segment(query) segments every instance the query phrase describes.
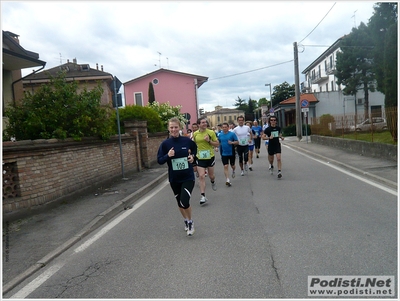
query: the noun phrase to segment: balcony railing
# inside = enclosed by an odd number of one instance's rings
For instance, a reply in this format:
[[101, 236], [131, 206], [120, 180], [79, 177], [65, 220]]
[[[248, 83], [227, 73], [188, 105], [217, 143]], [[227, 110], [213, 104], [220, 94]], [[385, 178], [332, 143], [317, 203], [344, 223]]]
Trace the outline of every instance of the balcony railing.
[[317, 84], [328, 79], [328, 76], [322, 76], [320, 72], [316, 72], [314, 77], [312, 78], [311, 79], [312, 84]]

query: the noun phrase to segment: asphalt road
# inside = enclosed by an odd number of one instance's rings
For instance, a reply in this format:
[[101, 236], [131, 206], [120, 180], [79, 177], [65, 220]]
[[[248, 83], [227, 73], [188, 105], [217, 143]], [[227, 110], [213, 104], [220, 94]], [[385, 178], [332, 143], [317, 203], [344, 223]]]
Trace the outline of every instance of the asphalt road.
[[196, 232], [193, 237], [185, 237], [184, 225], [169, 185], [165, 182], [146, 197], [137, 202], [133, 208], [122, 213], [112, 221], [90, 235], [8, 293], [3, 298], [227, 298], [307, 298], [307, 277], [314, 275], [382, 275], [397, 276], [397, 197], [395, 191], [363, 179], [348, 172], [303, 155], [292, 149], [283, 147], [283, 178], [279, 180], [268, 173], [265, 150], [259, 159], [255, 159], [254, 170], [243, 177], [237, 174], [232, 187], [225, 187], [222, 166], [218, 156], [216, 168], [218, 189], [215, 193], [207, 182], [207, 195], [209, 202], [201, 207], [199, 203], [199, 189], [197, 184], [193, 192], [192, 205]]

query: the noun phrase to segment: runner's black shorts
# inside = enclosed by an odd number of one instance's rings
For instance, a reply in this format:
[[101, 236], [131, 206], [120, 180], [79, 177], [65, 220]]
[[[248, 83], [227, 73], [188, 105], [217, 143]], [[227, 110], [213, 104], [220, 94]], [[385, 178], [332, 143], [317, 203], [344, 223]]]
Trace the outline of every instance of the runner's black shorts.
[[231, 156], [221, 156], [222, 161], [223, 165], [228, 165], [229, 163], [232, 167], [233, 166], [235, 165], [235, 161], [236, 157], [235, 154]]
[[278, 153], [281, 153], [281, 146], [280, 142], [279, 144], [274, 146], [269, 143], [268, 146], [268, 153], [271, 157], [272, 156]]
[[214, 155], [211, 159], [199, 160], [197, 157], [197, 166], [204, 168], [206, 168], [211, 167], [215, 165], [215, 157]]

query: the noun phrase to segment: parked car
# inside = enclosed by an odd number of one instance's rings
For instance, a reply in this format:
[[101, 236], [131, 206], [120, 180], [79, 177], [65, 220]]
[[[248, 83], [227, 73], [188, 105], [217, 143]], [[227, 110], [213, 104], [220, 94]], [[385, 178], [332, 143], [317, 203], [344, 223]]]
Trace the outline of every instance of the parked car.
[[373, 130], [374, 131], [378, 131], [387, 130], [387, 122], [385, 118], [377, 117], [373, 117], [372, 120], [372, 125], [369, 118], [360, 123], [355, 126], [350, 126], [350, 131], [369, 131]]

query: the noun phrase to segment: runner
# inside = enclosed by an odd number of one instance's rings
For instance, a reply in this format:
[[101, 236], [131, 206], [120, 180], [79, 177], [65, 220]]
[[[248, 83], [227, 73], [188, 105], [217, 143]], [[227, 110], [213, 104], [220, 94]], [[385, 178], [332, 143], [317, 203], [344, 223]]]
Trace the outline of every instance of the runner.
[[221, 159], [224, 166], [224, 172], [226, 179], [226, 186], [231, 187], [231, 182], [229, 178], [229, 164], [231, 165], [232, 171], [232, 178], [236, 177], [235, 176], [235, 152], [234, 147], [238, 144], [238, 140], [235, 133], [229, 130], [229, 123], [222, 123], [222, 132], [218, 135], [218, 139], [220, 144]]
[[251, 129], [246, 125], [244, 125], [244, 117], [240, 115], [237, 119], [239, 125], [235, 127], [233, 131], [236, 135], [239, 141], [239, 145], [237, 147], [237, 151], [239, 159], [239, 163], [241, 170], [241, 176], [244, 176], [244, 169], [248, 172], [248, 164], [249, 146], [249, 142], [253, 139]]
[[260, 148], [261, 143], [261, 139], [262, 131], [263, 131], [262, 127], [258, 125], [258, 121], [256, 119], [253, 123], [252, 129], [254, 134], [254, 144], [256, 156], [256, 158], [259, 158]]
[[[192, 132], [190, 136], [190, 140], [191, 138], [193, 141], [193, 136], [194, 132], [198, 130], [199, 128], [197, 123], [192, 123]], [[195, 155], [197, 154], [194, 154], [195, 158], [195, 161], [193, 163], [193, 169], [196, 176], [197, 177], [199, 177], [199, 175], [197, 171], [196, 157]]]
[[208, 124], [206, 117], [202, 117], [198, 120], [199, 130], [194, 132], [193, 139], [197, 146], [196, 162], [197, 166], [197, 170], [199, 174], [199, 182], [200, 190], [201, 194], [200, 205], [202, 205], [208, 201], [205, 194], [206, 186], [205, 177], [205, 173], [208, 169], [208, 176], [210, 179], [213, 191], [217, 190], [215, 179], [214, 168], [215, 162], [214, 147], [218, 147], [219, 143], [216, 136], [214, 131], [207, 128]]
[[269, 140], [268, 148], [268, 152], [269, 170], [272, 176], [274, 167], [273, 166], [274, 160], [274, 156], [276, 155], [278, 170], [277, 178], [282, 178], [281, 167], [282, 164], [281, 159], [281, 144], [279, 138], [284, 141], [284, 137], [282, 136], [281, 129], [277, 124], [277, 118], [274, 116], [270, 116], [270, 126], [264, 130], [263, 140]]
[[188, 236], [194, 235], [194, 224], [192, 218], [192, 212], [190, 204], [190, 197], [195, 184], [195, 180], [194, 176], [192, 163], [194, 162], [194, 155], [197, 151], [197, 146], [190, 138], [180, 135], [179, 133], [181, 126], [179, 119], [175, 118], [171, 118], [168, 123], [168, 126], [170, 137], [162, 142], [158, 149], [157, 160], [160, 165], [167, 163], [168, 166], [169, 182], [176, 199], [180, 212], [184, 219], [185, 227]]
[[246, 121], [246, 125], [250, 128], [253, 136], [253, 138], [249, 143], [249, 148], [248, 163], [249, 161], [248, 167], [250, 171], [253, 171], [252, 164], [253, 166], [253, 160], [254, 146], [254, 142], [255, 132], [252, 128], [252, 122], [250, 121]]

